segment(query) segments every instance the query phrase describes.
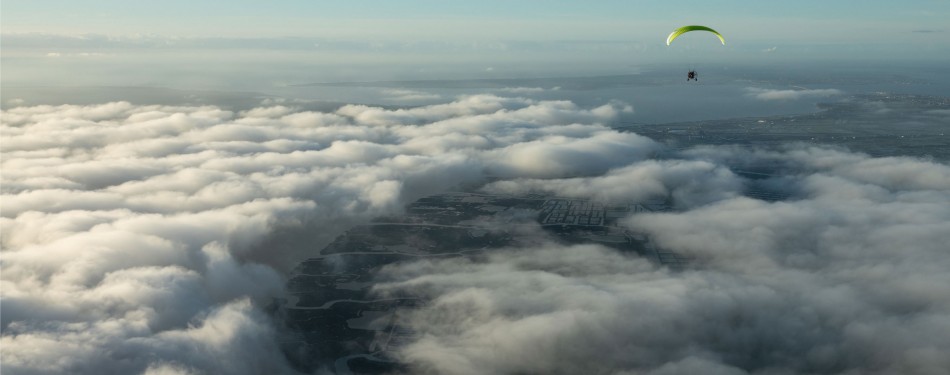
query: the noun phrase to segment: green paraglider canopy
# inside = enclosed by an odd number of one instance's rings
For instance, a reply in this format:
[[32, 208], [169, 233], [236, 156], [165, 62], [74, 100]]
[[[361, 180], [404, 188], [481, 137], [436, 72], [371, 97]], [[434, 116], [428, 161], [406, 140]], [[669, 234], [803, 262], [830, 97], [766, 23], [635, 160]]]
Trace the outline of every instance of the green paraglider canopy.
[[684, 26], [676, 29], [668, 36], [666, 44], [670, 45], [671, 42], [682, 34], [687, 32], [694, 31], [708, 31], [713, 33], [719, 38], [724, 46], [725, 42], [723, 36], [716, 31], [711, 28], [705, 26], [697, 25], [691, 25], [687, 26]]

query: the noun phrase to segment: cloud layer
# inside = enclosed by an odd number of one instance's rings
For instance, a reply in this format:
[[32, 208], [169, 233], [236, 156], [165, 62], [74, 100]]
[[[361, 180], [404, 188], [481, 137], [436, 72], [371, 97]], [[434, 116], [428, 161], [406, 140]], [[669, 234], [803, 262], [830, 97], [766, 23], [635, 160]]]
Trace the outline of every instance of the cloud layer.
[[[903, 157], [876, 158], [829, 148], [789, 146], [782, 150], [765, 151], [725, 147], [708, 147], [687, 151], [680, 160], [642, 162], [595, 177], [547, 180], [521, 180], [493, 183], [489, 189], [507, 191], [538, 189], [567, 196], [623, 201], [653, 195], [679, 198], [682, 211], [633, 215], [623, 223], [629, 231], [647, 234], [656, 246], [693, 258], [692, 267], [680, 272], [658, 267], [645, 259], [596, 245], [566, 245], [555, 243], [502, 251], [474, 259], [447, 259], [390, 266], [381, 277], [389, 282], [376, 286], [378, 294], [417, 294], [433, 301], [408, 321], [420, 338], [399, 353], [417, 372], [471, 374], [506, 373], [680, 374], [684, 373], [751, 374], [877, 373], [934, 374], [950, 369], [945, 353], [950, 347], [950, 278], [946, 244], [950, 241], [950, 166]], [[789, 201], [767, 202], [735, 195], [737, 179], [723, 165], [746, 166], [765, 163], [784, 173], [781, 182], [796, 193]], [[679, 194], [675, 191], [695, 192], [694, 185], [702, 185], [701, 194]], [[643, 177], [651, 171], [660, 177]]]
[[489, 176], [552, 178], [596, 174], [645, 158], [656, 146], [651, 140], [629, 133], [618, 133], [603, 125], [630, 107], [616, 103], [586, 110], [569, 102], [541, 101], [485, 95], [466, 97], [450, 103], [397, 110], [350, 104], [330, 113], [301, 111], [285, 106], [263, 107], [237, 113], [213, 106], [195, 107], [141, 106], [120, 102], [89, 106], [52, 106], [18, 107], [3, 112], [2, 313], [3, 371], [12, 373], [141, 372], [273, 373], [291, 371], [277, 349], [275, 328], [261, 308], [283, 292], [283, 270], [312, 255], [349, 226], [379, 215], [398, 213], [407, 201], [465, 184], [481, 184]]
[[[597, 245], [566, 245], [539, 234], [533, 245], [494, 251], [478, 257], [428, 260], [389, 265], [378, 276], [377, 294], [416, 294], [430, 301], [408, 320], [418, 337], [397, 355], [419, 373], [770, 374], [819, 373], [941, 373], [950, 367], [950, 304], [947, 245], [950, 241], [950, 166], [906, 157], [875, 158], [841, 149], [794, 145], [767, 150], [725, 146], [692, 148], [660, 161], [648, 158], [661, 147], [645, 137], [611, 130], [606, 124], [632, 108], [620, 102], [586, 109], [569, 102], [478, 95], [440, 104], [399, 110], [351, 104], [332, 112], [313, 112], [280, 105], [235, 112], [216, 107], [139, 106], [121, 102], [100, 105], [16, 107], [2, 113], [2, 367], [10, 373], [293, 373], [277, 346], [277, 329], [264, 307], [284, 292], [284, 270], [317, 251], [348, 227], [381, 215], [398, 214], [407, 201], [461, 186], [482, 186], [485, 191], [516, 194], [534, 192], [620, 203], [658, 199], [671, 201], [676, 211], [634, 215], [621, 222], [626, 231], [647, 235], [655, 245], [693, 259], [687, 270], [672, 271], [639, 257]], [[770, 203], [743, 196], [752, 184], [783, 191], [790, 199]], [[769, 169], [774, 175], [753, 182], [732, 171]]]

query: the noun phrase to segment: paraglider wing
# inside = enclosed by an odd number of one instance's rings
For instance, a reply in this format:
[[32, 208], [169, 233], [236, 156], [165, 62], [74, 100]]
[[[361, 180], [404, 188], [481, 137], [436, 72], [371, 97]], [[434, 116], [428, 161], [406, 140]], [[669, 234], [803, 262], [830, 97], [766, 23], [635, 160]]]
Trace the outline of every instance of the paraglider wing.
[[706, 31], [714, 33], [718, 37], [724, 46], [725, 42], [723, 36], [716, 31], [711, 28], [705, 26], [697, 25], [691, 25], [689, 26], [684, 26], [676, 29], [668, 36], [666, 45], [670, 45], [671, 42], [682, 34], [687, 32], [694, 31]]

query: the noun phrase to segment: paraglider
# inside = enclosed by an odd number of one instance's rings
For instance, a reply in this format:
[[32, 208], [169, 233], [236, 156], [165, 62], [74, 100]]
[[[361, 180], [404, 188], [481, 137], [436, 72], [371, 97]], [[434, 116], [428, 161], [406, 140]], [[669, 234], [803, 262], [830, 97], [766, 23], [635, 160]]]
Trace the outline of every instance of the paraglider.
[[668, 36], [666, 44], [670, 45], [672, 41], [679, 37], [681, 35], [687, 32], [694, 31], [706, 31], [711, 32], [717, 36], [723, 45], [725, 45], [725, 41], [723, 36], [719, 33], [711, 28], [705, 26], [697, 25], [691, 25], [687, 26], [684, 26], [676, 29]]
[[[723, 45], [725, 45], [725, 40], [723, 36], [718, 32], [711, 28], [705, 26], [697, 25], [691, 25], [685, 26], [676, 29], [669, 35], [665, 44], [669, 45], [677, 38], [681, 35], [687, 32], [696, 31], [705, 31], [710, 32], [717, 36]], [[691, 80], [698, 81], [698, 75], [694, 69], [689, 69], [687, 77], [687, 81]]]

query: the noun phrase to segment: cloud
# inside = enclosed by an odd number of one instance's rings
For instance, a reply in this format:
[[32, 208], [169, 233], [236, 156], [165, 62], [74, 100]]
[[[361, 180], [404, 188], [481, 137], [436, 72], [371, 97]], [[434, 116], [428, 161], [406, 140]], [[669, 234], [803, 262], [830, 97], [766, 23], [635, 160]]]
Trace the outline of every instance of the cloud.
[[657, 145], [647, 138], [611, 130], [607, 125], [630, 107], [619, 102], [586, 109], [569, 102], [477, 95], [442, 104], [394, 110], [362, 105], [347, 105], [331, 112], [312, 112], [278, 104], [235, 113], [215, 106], [179, 107], [118, 102], [86, 106], [73, 105], [18, 107], [3, 110], [0, 134], [3, 140], [2, 177], [2, 321], [3, 373], [105, 372], [132, 373], [293, 373], [277, 348], [277, 328], [262, 308], [284, 293], [284, 272], [353, 225], [381, 215], [398, 214], [406, 202], [464, 184], [483, 183], [492, 176], [561, 178], [596, 173], [644, 159]]
[[775, 52], [777, 49], [776, 45], [762, 50], [762, 52], [768, 53]]
[[774, 100], [796, 100], [805, 98], [826, 97], [844, 94], [842, 91], [835, 89], [812, 89], [790, 90], [781, 90], [757, 88], [750, 87], [746, 88], [747, 94], [755, 99], [767, 101]]
[[44, 55], [47, 57], [54, 58], [69, 57], [90, 58], [105, 57], [109, 57], [114, 56], [114, 54], [110, 54], [94, 52], [75, 52], [71, 53], [53, 52], [49, 52]]
[[[263, 307], [284, 293], [285, 271], [353, 225], [381, 216], [399, 214], [406, 202], [463, 185], [483, 185], [488, 192], [519, 194], [534, 192], [612, 202], [664, 199], [674, 204], [673, 212], [636, 214], [619, 223], [626, 233], [647, 235], [652, 244], [692, 259], [685, 270], [670, 270], [639, 256], [598, 245], [565, 245], [537, 230], [523, 245], [465, 258], [442, 258], [387, 265], [376, 277], [377, 295], [416, 295], [430, 302], [408, 315], [407, 326], [419, 334], [394, 355], [419, 373], [543, 373], [662, 374], [685, 373], [938, 373], [947, 368], [950, 311], [946, 249], [950, 234], [950, 165], [907, 157], [874, 157], [837, 148], [789, 145], [766, 149], [720, 146], [698, 147], [651, 159], [663, 147], [646, 137], [612, 130], [608, 125], [633, 107], [619, 101], [588, 109], [571, 102], [475, 95], [446, 103], [399, 109], [350, 104], [328, 112], [304, 111], [280, 102], [236, 113], [216, 106], [153, 106], [119, 102], [88, 106], [21, 106], [2, 111], [2, 212], [0, 218], [3, 371], [14, 373], [110, 372], [125, 373], [293, 373], [278, 347], [279, 330]], [[769, 168], [776, 176], [755, 182], [788, 192], [788, 200], [767, 202], [743, 196], [752, 182], [732, 171]]]
[[601, 176], [564, 179], [518, 179], [495, 182], [483, 188], [486, 192], [512, 194], [544, 193], [550, 195], [570, 197], [590, 198], [598, 201], [619, 204], [630, 202], [639, 202], [670, 199], [678, 205], [685, 207], [692, 207], [739, 195], [743, 188], [742, 181], [727, 168], [703, 161], [665, 160], [650, 160], [610, 170]]
[[440, 95], [415, 90], [395, 89], [387, 89], [382, 91], [384, 95], [386, 95], [389, 100], [409, 102], [422, 101], [432, 101], [441, 99]]
[[[416, 339], [397, 353], [413, 371], [439, 373], [538, 373], [657, 374], [702, 372], [728, 374], [765, 373], [934, 373], [950, 367], [950, 362], [941, 354], [949, 348], [950, 296], [946, 245], [950, 237], [950, 165], [902, 157], [872, 158], [862, 154], [820, 147], [787, 146], [779, 150], [751, 150], [732, 147], [707, 147], [681, 154], [682, 160], [638, 162], [600, 176], [546, 181], [516, 180], [493, 183], [490, 189], [540, 190], [582, 198], [636, 199], [692, 185], [709, 185], [709, 200], [674, 212], [635, 214], [622, 224], [628, 231], [646, 234], [656, 246], [692, 258], [691, 266], [679, 272], [660, 267], [644, 258], [597, 245], [565, 245], [549, 239], [547, 243], [497, 251], [479, 257], [431, 260], [389, 265], [379, 276], [378, 295], [413, 295], [431, 301], [403, 323], [417, 332]], [[772, 164], [800, 194], [788, 201], [766, 202], [735, 195], [735, 177], [722, 168], [733, 163]], [[722, 181], [706, 172], [707, 180], [664, 178], [664, 174], [701, 176], [700, 170], [722, 171]]]
[[518, 94], [540, 93], [545, 91], [545, 89], [540, 87], [506, 87], [499, 89], [499, 91]]

